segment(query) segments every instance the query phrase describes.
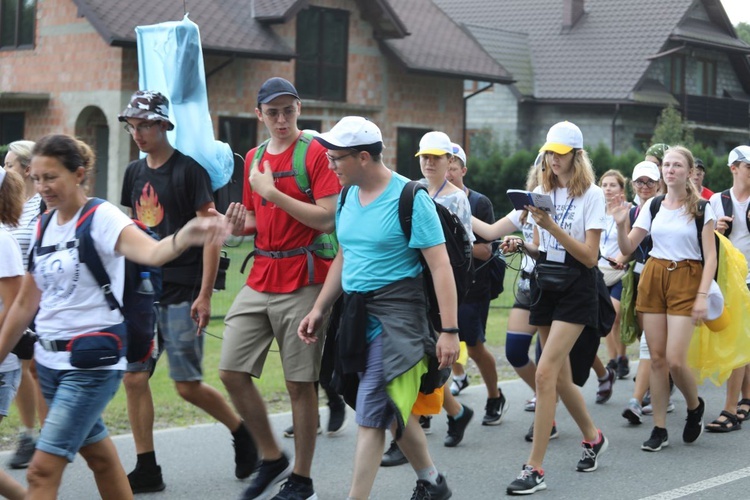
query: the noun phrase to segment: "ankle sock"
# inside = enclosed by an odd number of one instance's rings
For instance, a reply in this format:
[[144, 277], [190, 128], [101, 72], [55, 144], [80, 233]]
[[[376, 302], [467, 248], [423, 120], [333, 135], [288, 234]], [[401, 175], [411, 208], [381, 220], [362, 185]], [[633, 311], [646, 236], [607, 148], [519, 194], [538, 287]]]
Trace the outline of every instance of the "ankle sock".
[[418, 480], [424, 480], [428, 482], [433, 485], [437, 485], [437, 482], [439, 474], [435, 466], [434, 465], [430, 466], [430, 467], [416, 471]]
[[464, 413], [464, 408], [465, 408], [462, 404], [461, 407], [459, 411], [456, 415], [451, 417], [453, 420], [458, 419], [462, 417]]
[[601, 431], [599, 430], [597, 430], [597, 438], [593, 441], [589, 441], [583, 440], [586, 442], [592, 445], [596, 445], [600, 444], [603, 438], [603, 435]]
[[142, 453], [137, 455], [137, 466], [147, 469], [152, 470], [157, 467], [157, 463], [155, 457], [155, 450], [150, 452]]
[[233, 437], [235, 438], [249, 434], [249, 433], [245, 426], [243, 421], [241, 421], [240, 424], [237, 429], [231, 432]]

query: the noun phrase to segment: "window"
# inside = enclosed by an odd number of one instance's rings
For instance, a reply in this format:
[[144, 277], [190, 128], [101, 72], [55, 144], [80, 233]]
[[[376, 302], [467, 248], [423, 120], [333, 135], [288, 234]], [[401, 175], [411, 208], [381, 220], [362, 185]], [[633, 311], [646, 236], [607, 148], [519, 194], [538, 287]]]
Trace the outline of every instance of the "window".
[[24, 135], [24, 113], [0, 113], [0, 145], [6, 145], [17, 140], [22, 140]]
[[674, 55], [666, 62], [664, 86], [674, 94], [684, 94], [684, 89], [685, 74], [684, 69], [684, 57], [681, 55]]
[[697, 71], [696, 78], [697, 94], [700, 95], [712, 97], [716, 96], [716, 63], [713, 61], [698, 59], [697, 62]]
[[421, 179], [422, 176], [418, 158], [414, 156], [419, 149], [419, 142], [423, 135], [431, 131], [431, 129], [411, 128], [405, 128], [399, 127], [397, 130], [397, 155], [396, 168], [397, 172], [413, 180]]
[[0, 0], [0, 48], [11, 48], [32, 47], [34, 42], [34, 33], [36, 0]]
[[301, 97], [321, 100], [346, 101], [347, 67], [349, 11], [311, 7], [300, 12], [297, 17], [297, 28], [296, 49], [298, 56], [296, 62], [295, 85]]
[[324, 132], [321, 127], [322, 127], [322, 121], [320, 120], [302, 119], [298, 119], [297, 124], [299, 130], [312, 130], [320, 133]]

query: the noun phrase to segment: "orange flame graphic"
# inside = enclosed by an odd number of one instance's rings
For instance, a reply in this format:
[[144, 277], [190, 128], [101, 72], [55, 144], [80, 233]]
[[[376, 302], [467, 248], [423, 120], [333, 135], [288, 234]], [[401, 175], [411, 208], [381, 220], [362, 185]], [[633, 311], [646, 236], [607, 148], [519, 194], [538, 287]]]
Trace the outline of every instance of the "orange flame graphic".
[[136, 205], [136, 210], [137, 218], [147, 226], [151, 228], [158, 226], [162, 222], [164, 215], [163, 207], [159, 204], [158, 197], [150, 183], [146, 183], [143, 188], [141, 196]]

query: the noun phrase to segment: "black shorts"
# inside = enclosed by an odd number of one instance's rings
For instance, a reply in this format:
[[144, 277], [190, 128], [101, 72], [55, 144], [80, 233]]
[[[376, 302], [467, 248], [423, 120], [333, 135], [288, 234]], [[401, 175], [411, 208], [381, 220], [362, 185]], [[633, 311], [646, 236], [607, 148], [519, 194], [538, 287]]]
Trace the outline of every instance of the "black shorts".
[[458, 318], [459, 336], [460, 340], [465, 342], [467, 345], [472, 347], [485, 342], [485, 332], [489, 309], [490, 301], [484, 301], [472, 303], [463, 303], [459, 305], [458, 312]]
[[566, 290], [562, 292], [553, 292], [540, 290], [535, 279], [531, 280], [530, 294], [532, 301], [530, 312], [529, 324], [536, 326], [550, 326], [554, 320], [575, 324], [581, 324], [598, 328], [598, 301], [596, 277], [596, 268], [585, 268], [581, 267], [580, 277]]

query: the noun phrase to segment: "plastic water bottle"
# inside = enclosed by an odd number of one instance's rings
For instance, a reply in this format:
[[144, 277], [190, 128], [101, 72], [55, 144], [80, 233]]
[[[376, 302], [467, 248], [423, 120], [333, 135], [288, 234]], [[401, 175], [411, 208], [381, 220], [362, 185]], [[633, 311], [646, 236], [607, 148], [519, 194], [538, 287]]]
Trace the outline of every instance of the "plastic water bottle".
[[153, 295], [155, 292], [153, 285], [150, 278], [150, 272], [146, 271], [140, 273], [141, 281], [136, 293], [147, 295]]

